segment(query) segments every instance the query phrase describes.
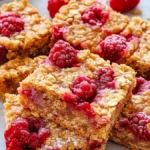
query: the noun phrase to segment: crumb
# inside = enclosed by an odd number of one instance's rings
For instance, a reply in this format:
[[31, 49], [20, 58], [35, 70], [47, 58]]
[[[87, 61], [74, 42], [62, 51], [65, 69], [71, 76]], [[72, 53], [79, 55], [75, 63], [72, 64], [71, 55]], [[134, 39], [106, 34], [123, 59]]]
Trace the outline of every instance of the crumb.
[[138, 9], [131, 11], [131, 14], [134, 15], [141, 15], [142, 14], [142, 10], [141, 9]]

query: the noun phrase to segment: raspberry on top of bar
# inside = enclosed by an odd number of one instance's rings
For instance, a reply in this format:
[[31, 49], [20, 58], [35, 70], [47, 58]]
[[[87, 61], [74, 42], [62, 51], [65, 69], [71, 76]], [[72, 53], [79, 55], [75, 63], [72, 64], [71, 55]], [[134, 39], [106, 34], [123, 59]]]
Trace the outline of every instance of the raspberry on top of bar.
[[48, 49], [46, 48], [50, 41], [51, 35], [51, 24], [49, 20], [44, 17], [42, 17], [39, 13], [34, 7], [29, 4], [27, 0], [22, 0], [20, 1], [16, 1], [2, 5], [0, 8], [0, 65], [4, 63], [8, 60], [21, 56], [25, 57], [28, 56], [35, 56], [39, 54], [48, 54]]
[[46, 58], [46, 56], [38, 56], [33, 59], [28, 57], [23, 58], [19, 58], [19, 57], [15, 59], [11, 60], [4, 64], [0, 66], [0, 95], [3, 99], [5, 93], [17, 93], [17, 87], [19, 86], [19, 82], [23, 80], [25, 78], [37, 68]]
[[40, 150], [72, 150], [76, 149], [81, 150], [104, 150], [105, 148], [106, 143], [98, 143], [100, 142], [90, 140], [77, 135], [73, 132], [61, 127], [53, 122], [41, 117], [37, 117], [28, 109], [26, 109], [22, 108], [18, 101], [18, 95], [6, 94], [6, 102], [4, 105], [5, 116], [6, 128], [5, 132], [6, 148], [10, 150], [17, 150], [15, 149], [24, 150], [29, 150], [33, 149]]
[[135, 150], [149, 150], [150, 146], [150, 81], [148, 81], [140, 77], [136, 79], [136, 86], [133, 90], [133, 93], [131, 101], [128, 102], [122, 112], [112, 131], [111, 138], [113, 140], [118, 143], [128, 147]]
[[37, 69], [24, 80], [21, 82], [21, 86], [19, 87], [20, 99], [21, 104], [26, 108], [30, 108], [32, 112], [36, 114], [46, 118], [51, 119], [57, 123], [81, 135], [100, 142], [106, 142], [108, 138], [108, 135], [122, 108], [124, 104], [129, 98], [131, 95], [132, 88], [134, 87], [135, 81], [135, 72], [129, 67], [125, 65], [119, 65], [115, 64], [111, 65], [109, 62], [105, 61], [97, 55], [92, 53], [88, 50], [83, 50], [79, 51], [71, 46], [69, 43], [62, 40], [58, 40], [52, 48], [48, 57]]
[[53, 32], [52, 39], [55, 41], [59, 40], [57, 39], [62, 39], [69, 42], [70, 43], [75, 47], [79, 49], [88, 49], [93, 52], [95, 53], [99, 53], [100, 51], [100, 42], [109, 35], [114, 34], [120, 33], [127, 26], [129, 22], [129, 18], [128, 17], [114, 11], [111, 8], [107, 7], [97, 0], [70, 0], [68, 4], [60, 8], [59, 13], [56, 14], [53, 20]]

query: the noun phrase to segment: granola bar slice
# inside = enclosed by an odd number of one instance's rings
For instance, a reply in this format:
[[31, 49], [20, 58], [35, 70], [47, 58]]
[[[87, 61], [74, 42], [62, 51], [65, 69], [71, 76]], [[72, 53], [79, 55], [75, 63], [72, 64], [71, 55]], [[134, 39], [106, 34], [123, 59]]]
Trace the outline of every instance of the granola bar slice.
[[42, 150], [76, 150], [74, 149], [83, 150], [104, 150], [105, 148], [106, 143], [100, 143], [96, 141], [92, 141], [87, 138], [84, 138], [75, 134], [75, 133], [63, 128], [51, 121], [41, 117], [37, 117], [28, 109], [22, 108], [18, 101], [18, 95], [6, 94], [6, 102], [4, 105], [6, 128], [5, 132], [6, 148], [10, 150], [18, 149], [25, 150], [29, 149]]
[[149, 23], [146, 21], [141, 20], [139, 17], [133, 17], [130, 23], [123, 32], [122, 35], [134, 35], [139, 38], [138, 45], [139, 45], [137, 49], [129, 58], [125, 60], [125, 63], [130, 66], [137, 71], [138, 75], [140, 76], [140, 75], [144, 77], [145, 78], [150, 79], [150, 45], [149, 47], [150, 41], [150, 23]]
[[133, 95], [131, 101], [127, 103], [120, 116], [117, 122], [116, 122], [112, 131], [111, 138], [114, 141], [131, 149], [138, 150], [150, 150], [150, 81], [148, 81], [142, 78], [138, 78], [136, 79], [137, 83], [136, 86], [133, 91]]
[[104, 5], [100, 2], [96, 0], [70, 0], [70, 2], [66, 5], [61, 7], [59, 11], [55, 16], [53, 20], [53, 34], [52, 39], [55, 41], [59, 40], [57, 39], [62, 39], [69, 42], [70, 43], [75, 47], [82, 49], [88, 49], [93, 52], [96, 53], [100, 53], [100, 45], [99, 45], [102, 40], [103, 39], [109, 35], [114, 34], [120, 33], [127, 26], [129, 22], [129, 18], [128, 17], [114, 11], [110, 8]]
[[97, 55], [92, 53], [88, 50], [79, 51], [75, 49], [68, 43], [64, 41], [59, 40], [50, 51], [50, 54], [43, 64], [25, 79], [21, 82], [19, 90], [20, 98], [20, 103], [26, 108], [30, 108], [32, 112], [43, 117], [50, 119], [64, 127], [68, 128], [76, 133], [89, 138], [100, 142], [107, 141], [108, 135], [120, 112], [124, 104], [129, 98], [131, 95], [132, 88], [134, 87], [135, 78], [135, 72], [129, 67], [125, 65], [118, 65], [116, 64], [110, 65], [110, 63], [105, 61]]
[[46, 56], [38, 56], [33, 59], [28, 57], [22, 58], [18, 58], [11, 60], [4, 64], [0, 66], [0, 96], [3, 97], [5, 93], [17, 93], [17, 87], [19, 86], [19, 82], [23, 80], [25, 78], [37, 68], [46, 58]]
[[48, 54], [48, 48], [47, 48], [50, 41], [51, 35], [51, 23], [46, 17], [42, 17], [39, 13], [34, 7], [29, 4], [27, 0], [16, 0], [13, 2], [5, 4], [0, 7], [0, 64], [4, 63], [8, 60], [13, 59], [19, 56], [27, 57], [28, 56], [33, 57], [39, 54]]

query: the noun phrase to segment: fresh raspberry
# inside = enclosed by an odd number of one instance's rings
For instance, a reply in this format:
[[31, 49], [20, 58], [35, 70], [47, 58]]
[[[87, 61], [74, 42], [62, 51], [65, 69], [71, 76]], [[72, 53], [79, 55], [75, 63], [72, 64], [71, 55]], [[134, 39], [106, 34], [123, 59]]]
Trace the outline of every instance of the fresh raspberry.
[[135, 96], [135, 94], [139, 95], [146, 91], [146, 90], [150, 90], [150, 81], [145, 80], [144, 78], [140, 77], [141, 78], [136, 78], [136, 86], [133, 90], [132, 92]]
[[5, 47], [1, 45], [0, 46], [0, 65], [1, 65], [7, 61], [6, 54], [7, 56], [7, 51]]
[[148, 127], [150, 124], [150, 117], [145, 114], [141, 112], [139, 112], [137, 113], [131, 114], [128, 118], [124, 118], [121, 120], [117, 121], [116, 126], [115, 124], [115, 128], [120, 129], [118, 128], [122, 128], [129, 129], [135, 136], [136, 137], [141, 140], [149, 140], [150, 138], [150, 129], [149, 131]]
[[[23, 118], [19, 118], [17, 119], [11, 123], [11, 126], [5, 131], [5, 135], [6, 143], [7, 150], [18, 150], [31, 149], [35, 149], [44, 143], [46, 139], [50, 136], [50, 131], [44, 127], [42, 122], [45, 122], [42, 120], [28, 118], [24, 119]], [[32, 128], [35, 127], [35, 129]]]
[[81, 18], [83, 22], [91, 25], [96, 25], [100, 27], [104, 25], [108, 19], [109, 15], [108, 12], [107, 12], [104, 10], [100, 8], [95, 6], [93, 6], [89, 7], [82, 15]]
[[53, 18], [54, 18], [55, 14], [59, 11], [60, 7], [62, 7], [62, 6], [67, 4], [69, 1], [70, 0], [48, 0], [48, 4], [47, 8], [49, 12], [50, 17]]
[[24, 28], [24, 23], [23, 21], [18, 14], [14, 13], [3, 13], [5, 14], [1, 14], [0, 17], [0, 33], [2, 36], [11, 37], [14, 33], [22, 31]]
[[106, 88], [110, 89], [114, 89], [115, 88], [114, 75], [114, 71], [110, 68], [101, 68], [101, 69], [97, 71], [98, 85], [98, 90], [101, 90]]
[[26, 97], [30, 100], [37, 105], [41, 106], [42, 108], [43, 104], [43, 101], [42, 94], [38, 92], [38, 91], [33, 88], [29, 88], [27, 89], [22, 89], [21, 93], [20, 94]]
[[109, 0], [110, 5], [112, 9], [114, 9], [116, 11], [123, 13], [128, 11], [134, 8], [139, 4], [140, 0]]
[[80, 102], [88, 101], [89, 102], [94, 98], [97, 92], [97, 87], [96, 83], [94, 79], [90, 79], [89, 77], [85, 76], [78, 76], [73, 83], [70, 88], [73, 93], [78, 97]]
[[52, 28], [52, 37], [55, 42], [59, 40], [63, 40], [64, 39], [63, 34], [67, 29], [67, 27], [63, 27], [59, 25], [54, 25]]
[[70, 87], [70, 88], [72, 92], [71, 94], [69, 93], [65, 93], [62, 98], [63, 101], [70, 104], [74, 105], [76, 109], [83, 111], [89, 118], [91, 118], [95, 116], [95, 114], [93, 110], [93, 109], [90, 104], [96, 95], [97, 93], [97, 87], [96, 83], [94, 79], [90, 79], [89, 77], [85, 76], [78, 76]]
[[118, 63], [123, 59], [125, 51], [126, 51], [127, 47], [127, 43], [126, 38], [123, 37], [119, 35], [110, 35], [112, 36], [108, 36], [105, 40], [103, 40], [100, 44], [102, 51], [101, 55], [100, 53], [101, 57], [102, 57], [106, 60], [110, 60], [112, 62], [116, 62]]
[[77, 60], [77, 55], [78, 51], [73, 48], [69, 43], [62, 40], [58, 40], [60, 41], [57, 41], [53, 47], [50, 52], [49, 58], [48, 58], [52, 63], [52, 64], [61, 68], [66, 68], [71, 67], [77, 65], [78, 61]]

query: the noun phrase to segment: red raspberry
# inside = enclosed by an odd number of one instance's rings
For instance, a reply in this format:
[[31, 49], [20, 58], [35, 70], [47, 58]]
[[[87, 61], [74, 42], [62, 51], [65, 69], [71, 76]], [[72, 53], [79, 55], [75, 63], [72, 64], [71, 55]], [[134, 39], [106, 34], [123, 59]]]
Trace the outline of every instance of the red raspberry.
[[110, 4], [111, 8], [115, 10], [116, 11], [123, 13], [128, 11], [134, 8], [139, 4], [140, 0], [109, 0], [110, 2]]
[[101, 55], [100, 53], [101, 57], [102, 57], [106, 60], [110, 60], [112, 62], [118, 62], [118, 63], [123, 59], [125, 51], [126, 51], [127, 46], [127, 42], [125, 38], [121, 36], [117, 35], [110, 35], [112, 36], [108, 36], [105, 40], [103, 40], [100, 44], [102, 51]]
[[0, 46], [0, 65], [1, 65], [7, 61], [6, 54], [7, 56], [7, 51], [5, 47], [1, 45]]
[[70, 88], [73, 93], [80, 99], [79, 102], [82, 102], [86, 101], [90, 102], [95, 96], [97, 92], [97, 86], [95, 80], [88, 78], [90, 77], [84, 76], [78, 76], [75, 80]]
[[135, 95], [136, 94], [140, 95], [141, 94], [147, 90], [150, 90], [150, 81], [145, 80], [144, 78], [140, 77], [141, 78], [136, 78], [136, 86], [133, 90], [132, 93]]
[[[5, 135], [6, 143], [7, 150], [18, 150], [31, 149], [35, 149], [44, 143], [46, 139], [50, 136], [50, 131], [44, 127], [42, 127], [43, 125], [42, 120], [27, 118], [28, 119], [19, 118], [12, 122], [10, 127], [5, 131]], [[35, 127], [35, 129], [32, 128]]]
[[61, 68], [66, 68], [71, 67], [75, 65], [77, 65], [78, 61], [77, 60], [77, 55], [78, 51], [73, 48], [69, 43], [62, 40], [58, 40], [60, 41], [57, 41], [53, 47], [50, 52], [49, 59], [52, 63], [52, 64]]
[[53, 18], [54, 18], [55, 14], [59, 11], [60, 7], [61, 7], [69, 2], [69, 0], [48, 0], [48, 4], [47, 8], [49, 12], [50, 17]]
[[97, 74], [98, 82], [98, 90], [101, 90], [106, 88], [110, 89], [114, 89], [115, 88], [114, 75], [114, 71], [110, 68], [103, 68], [99, 70], [98, 70]]
[[90, 146], [89, 150], [94, 150], [99, 148], [100, 150], [101, 146], [101, 143], [97, 141], [93, 140], [89, 140], [88, 142]]
[[54, 41], [63, 40], [64, 39], [63, 34], [67, 29], [67, 27], [57, 26], [59, 25], [54, 25], [52, 29], [52, 39], [53, 37]]
[[95, 6], [92, 6], [88, 8], [82, 15], [81, 19], [82, 19], [84, 23], [87, 23], [91, 25], [96, 25], [100, 27], [104, 25], [108, 19], [109, 15], [108, 12], [107, 12], [104, 10], [100, 8]]
[[22, 89], [22, 90], [20, 94], [26, 97], [30, 100], [37, 105], [41, 106], [42, 108], [43, 104], [42, 94], [38, 92], [38, 91], [33, 88], [29, 88], [27, 89]]
[[150, 138], [150, 129], [149, 131], [148, 126], [150, 123], [150, 117], [145, 114], [141, 112], [136, 113], [132, 114], [127, 118], [125, 118], [119, 121], [118, 120], [115, 126], [115, 128], [120, 129], [118, 128], [122, 128], [129, 129], [135, 136], [136, 137], [141, 140], [149, 140]]
[[18, 14], [14, 13], [3, 13], [5, 14], [1, 14], [0, 17], [0, 34], [3, 36], [9, 37], [13, 35], [14, 33], [22, 31], [24, 28], [24, 23], [23, 21]]

